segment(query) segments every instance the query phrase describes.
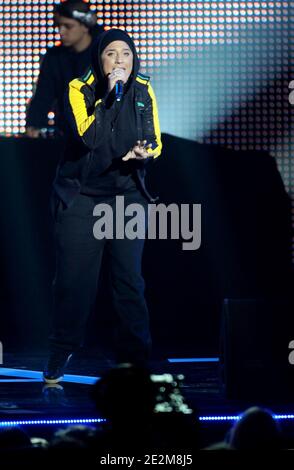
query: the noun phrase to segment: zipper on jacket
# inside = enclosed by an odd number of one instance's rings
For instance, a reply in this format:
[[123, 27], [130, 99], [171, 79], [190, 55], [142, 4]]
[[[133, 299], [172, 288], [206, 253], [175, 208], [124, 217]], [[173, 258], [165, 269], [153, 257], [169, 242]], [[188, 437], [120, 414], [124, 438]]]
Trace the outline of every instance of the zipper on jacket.
[[80, 181], [81, 186], [85, 183], [89, 175], [92, 161], [93, 152], [92, 149], [88, 155], [87, 161], [82, 173], [81, 182]]

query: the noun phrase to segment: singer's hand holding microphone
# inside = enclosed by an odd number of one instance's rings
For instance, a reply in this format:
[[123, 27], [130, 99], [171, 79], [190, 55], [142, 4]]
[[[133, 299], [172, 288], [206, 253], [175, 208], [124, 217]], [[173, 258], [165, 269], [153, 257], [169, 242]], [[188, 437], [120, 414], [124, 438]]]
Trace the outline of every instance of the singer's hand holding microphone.
[[126, 82], [126, 72], [124, 69], [120, 68], [116, 68], [109, 74], [108, 75], [108, 91], [110, 92], [115, 87], [116, 100], [118, 101], [122, 98], [123, 90], [124, 83]]

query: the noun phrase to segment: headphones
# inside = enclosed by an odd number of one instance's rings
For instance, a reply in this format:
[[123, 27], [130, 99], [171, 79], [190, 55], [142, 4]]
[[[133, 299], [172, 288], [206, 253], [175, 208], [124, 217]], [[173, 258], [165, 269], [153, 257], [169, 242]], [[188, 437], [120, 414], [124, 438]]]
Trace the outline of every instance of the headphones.
[[92, 28], [97, 22], [97, 17], [96, 13], [92, 12], [82, 12], [77, 10], [73, 10], [72, 13], [72, 18], [80, 22], [90, 28]]

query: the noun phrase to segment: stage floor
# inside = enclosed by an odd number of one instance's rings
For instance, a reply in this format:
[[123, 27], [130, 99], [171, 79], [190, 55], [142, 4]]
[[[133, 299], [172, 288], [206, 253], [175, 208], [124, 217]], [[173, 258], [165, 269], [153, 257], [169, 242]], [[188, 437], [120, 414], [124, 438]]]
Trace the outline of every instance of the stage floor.
[[[0, 426], [5, 426], [16, 423], [34, 426], [49, 424], [56, 425], [60, 423], [67, 422], [96, 422], [101, 418], [95, 407], [90, 394], [92, 386], [103, 374], [114, 366], [113, 362], [100, 355], [94, 356], [77, 355], [69, 365], [63, 381], [55, 386], [45, 385], [42, 380], [42, 369], [47, 357], [43, 354], [27, 355], [19, 354], [5, 354], [4, 363], [0, 369]], [[195, 358], [192, 362], [187, 359], [182, 362], [170, 362], [170, 360], [152, 361], [150, 371], [154, 375], [167, 374], [184, 376], [181, 387], [181, 392], [190, 408], [196, 411], [201, 423], [202, 443], [206, 445], [221, 440], [236, 418], [240, 413], [250, 406], [259, 405], [269, 408], [280, 419], [288, 438], [294, 438], [294, 393], [293, 401], [275, 400], [269, 399], [265, 396], [256, 400], [237, 400], [227, 399], [219, 380], [219, 364], [217, 358]]]

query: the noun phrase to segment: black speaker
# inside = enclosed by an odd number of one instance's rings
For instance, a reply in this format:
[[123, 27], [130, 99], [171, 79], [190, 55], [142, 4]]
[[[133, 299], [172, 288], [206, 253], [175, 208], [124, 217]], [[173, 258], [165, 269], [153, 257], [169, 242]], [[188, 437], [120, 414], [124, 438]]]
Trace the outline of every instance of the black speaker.
[[291, 359], [291, 351], [294, 347], [290, 344], [294, 339], [293, 300], [285, 299], [225, 299], [223, 303], [220, 340], [220, 374], [221, 384], [226, 397], [230, 399], [260, 399], [264, 400], [274, 398], [285, 399], [294, 398], [294, 363]]

